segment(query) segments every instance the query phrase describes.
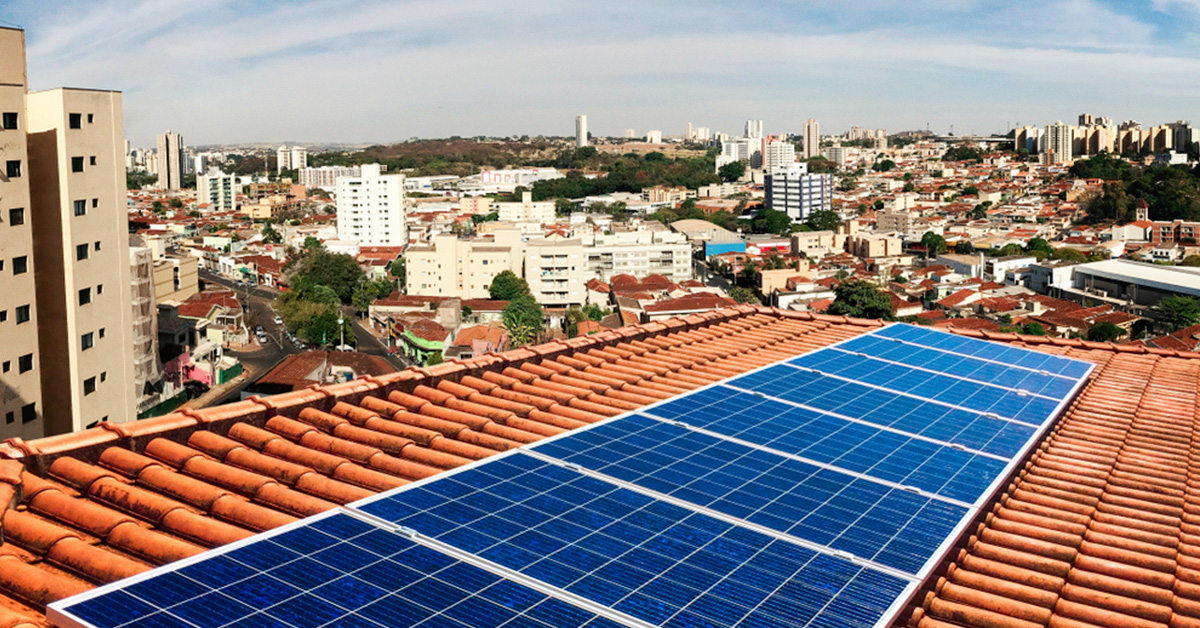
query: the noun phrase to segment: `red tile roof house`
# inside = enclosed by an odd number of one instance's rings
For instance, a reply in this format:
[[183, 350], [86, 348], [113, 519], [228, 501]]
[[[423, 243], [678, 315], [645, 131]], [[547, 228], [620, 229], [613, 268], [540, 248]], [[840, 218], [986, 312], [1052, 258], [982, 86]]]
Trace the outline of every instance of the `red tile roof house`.
[[[866, 332], [882, 323], [748, 306], [739, 306], [424, 368], [308, 388], [278, 395], [26, 442], [15, 438], [0, 444], [0, 628], [45, 626], [45, 604], [448, 469]], [[960, 330], [966, 334], [1096, 363], [1091, 380], [1018, 471], [930, 575], [894, 625], [915, 627], [1200, 628], [1200, 429], [1200, 354], [1145, 347]]]

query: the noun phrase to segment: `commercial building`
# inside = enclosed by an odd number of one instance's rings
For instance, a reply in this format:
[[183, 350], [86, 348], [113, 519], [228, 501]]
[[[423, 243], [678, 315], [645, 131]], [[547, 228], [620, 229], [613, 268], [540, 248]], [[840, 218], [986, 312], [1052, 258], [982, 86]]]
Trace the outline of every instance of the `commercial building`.
[[0, 439], [16, 437], [31, 439], [56, 432], [47, 430], [43, 415], [41, 380], [41, 354], [37, 329], [40, 313], [36, 299], [33, 235], [29, 185], [30, 175], [27, 149], [26, 80], [24, 31], [0, 27], [0, 176], [0, 213], [0, 340]]
[[197, 202], [202, 203], [209, 203], [211, 211], [235, 211], [239, 208], [237, 198], [240, 187], [237, 182], [237, 176], [233, 174], [227, 174], [215, 169], [197, 177]]
[[339, 178], [336, 184], [338, 237], [342, 240], [352, 241], [369, 246], [399, 246], [407, 243], [407, 227], [405, 223], [405, 201], [404, 176], [398, 174], [384, 175], [380, 164], [361, 165], [361, 176]]
[[820, 155], [820, 136], [819, 125], [815, 119], [809, 119], [806, 123], [804, 129], [803, 149], [802, 154], [805, 159], [815, 157]]
[[640, 278], [653, 274], [663, 275], [675, 283], [692, 279], [692, 246], [682, 233], [659, 231], [630, 231], [596, 236], [594, 243], [584, 248], [586, 259], [584, 280], [595, 278], [609, 283], [614, 275], [627, 274]]
[[794, 221], [803, 221], [814, 211], [832, 210], [833, 189], [834, 183], [832, 174], [808, 174], [806, 164], [794, 163], [784, 167], [778, 168], [770, 172], [765, 178], [765, 198], [767, 207], [779, 211], [785, 212]]
[[277, 174], [289, 169], [302, 170], [307, 168], [307, 148], [297, 146], [291, 147], [285, 146], [281, 146], [276, 150], [277, 168]]
[[1063, 297], [1083, 297], [1107, 301], [1117, 304], [1134, 304], [1144, 306], [1153, 306], [1166, 297], [1179, 295], [1200, 298], [1200, 269], [1181, 266], [1167, 266], [1116, 259], [1071, 266], [1070, 290], [1063, 290]]
[[172, 191], [181, 189], [185, 158], [183, 143], [181, 136], [171, 131], [167, 131], [163, 134], [157, 136], [157, 171], [159, 179], [158, 185], [162, 189]]
[[[119, 91], [56, 89], [27, 94], [32, 222], [34, 238], [34, 269], [37, 278], [38, 324], [44, 414], [46, 433], [72, 432], [102, 422], [134, 421], [140, 392], [135, 383], [131, 285], [123, 146], [122, 98]], [[176, 157], [177, 134], [166, 133], [167, 157]], [[168, 167], [167, 180], [178, 176], [179, 163]]]
[[299, 170], [299, 183], [305, 186], [331, 189], [335, 187], [338, 179], [342, 177], [361, 177], [361, 170], [359, 166], [344, 167], [334, 166], [323, 166], [315, 168], [307, 167]]
[[575, 122], [576, 130], [576, 147], [581, 148], [588, 145], [588, 134], [587, 115], [578, 115]]

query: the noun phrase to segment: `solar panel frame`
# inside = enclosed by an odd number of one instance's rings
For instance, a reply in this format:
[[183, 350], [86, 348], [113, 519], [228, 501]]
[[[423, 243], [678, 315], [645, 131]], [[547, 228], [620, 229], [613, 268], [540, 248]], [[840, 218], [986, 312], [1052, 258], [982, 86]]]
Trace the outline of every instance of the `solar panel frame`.
[[[86, 623], [82, 623], [64, 610], [75, 604], [99, 597], [143, 581], [158, 577], [240, 548], [257, 540], [285, 533], [326, 517], [343, 514], [362, 520], [370, 521], [380, 528], [393, 529], [402, 536], [411, 536], [423, 546], [436, 549], [443, 544], [358, 511], [358, 506], [454, 476], [522, 452], [528, 453], [533, 447], [569, 436], [574, 433], [617, 421], [635, 413], [643, 413], [676, 400], [719, 386], [735, 378], [731, 377], [699, 387], [682, 394], [574, 430], [480, 460], [379, 494], [254, 536], [248, 539], [206, 551], [193, 557], [167, 564], [136, 576], [102, 586], [87, 592], [49, 604], [47, 608], [47, 617], [68, 628], [94, 628]], [[891, 625], [897, 615], [911, 605], [913, 599], [921, 590], [921, 586], [961, 540], [965, 530], [982, 519], [985, 513], [981, 507], [974, 506], [941, 543], [931, 558], [894, 600], [872, 628], [882, 628]], [[1014, 475], [1018, 467], [1029, 455], [1057, 420], [1047, 420], [1035, 432], [983, 494], [978, 503], [989, 504], [998, 492]], [[1095, 365], [1078, 366], [1081, 362], [1055, 356], [1049, 356], [1064, 362], [1055, 366], [1061, 369], [1073, 369], [1080, 373], [1069, 393], [1061, 399], [1051, 414], [1052, 419], [1057, 419], [1077, 396], [1090, 377]], [[547, 590], [550, 597], [561, 601], [572, 599], [572, 594], [518, 573], [512, 580], [527, 587], [527, 581], [536, 586], [529, 587], [539, 591]], [[483, 565], [486, 570], [496, 574], [499, 566], [447, 545], [455, 559], [478, 566]], [[648, 627], [648, 624], [627, 616], [620, 618], [623, 624], [611, 618], [612, 610], [597, 615], [597, 626], [604, 624]], [[813, 353], [837, 347], [864, 336], [912, 326], [900, 324], [892, 324], [816, 349]], [[734, 377], [749, 375], [788, 362], [787, 359], [753, 369]], [[650, 495], [651, 493], [620, 481], [613, 481], [617, 485]], [[965, 345], [976, 353], [986, 352], [983, 346]], [[954, 339], [961, 338], [952, 334], [938, 331], [932, 332]], [[680, 500], [669, 498], [662, 501], [687, 506]], [[824, 554], [846, 560], [837, 551]], [[821, 624], [819, 613], [812, 626], [837, 624]], [[542, 454], [533, 454], [540, 459], [548, 459]], [[588, 607], [601, 605], [586, 601]], [[985, 345], [993, 344], [964, 338]], [[712, 434], [719, 437], [729, 438], [717, 433]], [[667, 423], [671, 420], [658, 418]], [[1036, 353], [1023, 349], [1019, 351]]]

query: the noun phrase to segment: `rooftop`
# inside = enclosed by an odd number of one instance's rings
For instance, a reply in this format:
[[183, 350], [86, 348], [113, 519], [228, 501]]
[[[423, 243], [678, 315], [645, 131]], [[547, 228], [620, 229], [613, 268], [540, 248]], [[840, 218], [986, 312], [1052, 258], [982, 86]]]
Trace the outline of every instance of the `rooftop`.
[[[491, 455], [860, 334], [881, 323], [743, 305], [471, 359], [308, 389], [28, 442], [16, 439], [0, 444], [0, 518], [0, 627], [43, 626], [46, 603]], [[1148, 347], [959, 331], [1097, 363], [1100, 367], [1088, 386], [956, 554], [932, 576], [913, 610], [899, 620], [921, 628], [961, 626], [1200, 626], [1200, 582], [1195, 523], [1200, 508], [1190, 450], [1196, 436], [1200, 355]]]

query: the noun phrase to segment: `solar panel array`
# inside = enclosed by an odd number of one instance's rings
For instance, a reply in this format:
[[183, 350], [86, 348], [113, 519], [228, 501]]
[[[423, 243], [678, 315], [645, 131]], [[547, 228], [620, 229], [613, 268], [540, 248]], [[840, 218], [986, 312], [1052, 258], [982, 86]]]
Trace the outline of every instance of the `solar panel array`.
[[1087, 379], [1090, 364], [906, 325], [892, 326], [447, 473], [52, 605], [48, 614], [63, 625], [85, 628], [232, 627], [571, 627], [878, 626], [887, 622]]

